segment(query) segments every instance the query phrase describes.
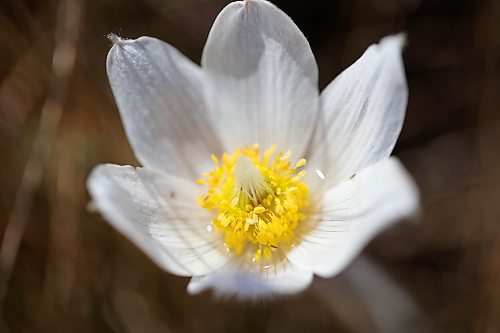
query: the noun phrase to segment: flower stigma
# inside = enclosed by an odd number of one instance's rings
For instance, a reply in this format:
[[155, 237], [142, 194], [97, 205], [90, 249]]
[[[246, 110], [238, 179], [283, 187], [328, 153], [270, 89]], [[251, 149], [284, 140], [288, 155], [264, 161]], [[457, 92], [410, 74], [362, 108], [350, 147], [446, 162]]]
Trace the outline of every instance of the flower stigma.
[[277, 250], [285, 251], [293, 246], [295, 229], [305, 218], [304, 210], [308, 205], [308, 186], [301, 180], [305, 176], [306, 170], [301, 169], [306, 165], [306, 159], [301, 159], [292, 167], [290, 160], [291, 152], [284, 153], [280, 152], [273, 158], [277, 150], [277, 144], [271, 147], [260, 154], [259, 146], [256, 144], [251, 147], [238, 148], [232, 155], [223, 154], [220, 161], [216, 156], [211, 155], [216, 167], [210, 172], [203, 174], [204, 179], [198, 179], [197, 183], [208, 187], [207, 194], [201, 195], [198, 199], [198, 203], [204, 208], [215, 212], [215, 216], [212, 222], [214, 229], [224, 234], [224, 241], [228, 251], [240, 255], [244, 253], [252, 253], [252, 261], [259, 261], [263, 257], [269, 260]]

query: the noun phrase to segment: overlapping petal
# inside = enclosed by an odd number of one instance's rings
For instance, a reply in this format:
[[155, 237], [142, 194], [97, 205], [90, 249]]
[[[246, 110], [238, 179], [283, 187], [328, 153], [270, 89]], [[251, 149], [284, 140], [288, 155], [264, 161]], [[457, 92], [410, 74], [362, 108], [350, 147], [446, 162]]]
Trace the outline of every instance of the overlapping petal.
[[288, 255], [291, 262], [302, 268], [311, 270], [318, 275], [324, 277], [330, 277], [336, 274], [346, 267], [350, 262], [373, 237], [399, 220], [410, 217], [417, 212], [419, 195], [417, 188], [404, 168], [396, 158], [386, 158], [364, 169], [349, 180], [342, 183], [326, 192], [320, 210], [310, 217], [309, 228], [300, 238], [299, 242]]
[[243, 271], [233, 266], [227, 266], [210, 275], [197, 277], [193, 277], [188, 286], [188, 292], [192, 294], [196, 294], [210, 288], [217, 294], [221, 296], [228, 295], [232, 295], [242, 298], [254, 298], [267, 296], [275, 294], [289, 294], [298, 292], [306, 288], [312, 282], [313, 276], [312, 272], [295, 268], [285, 275], [269, 279], [264, 279], [260, 276], [253, 275], [247, 271]]
[[182, 276], [188, 276], [209, 274], [225, 264], [228, 259], [221, 239], [218, 234], [207, 231], [207, 227], [211, 219], [210, 212], [203, 209], [195, 202], [200, 189], [193, 183], [180, 178], [145, 169], [135, 169], [129, 166], [119, 166], [108, 164], [96, 167], [88, 178], [88, 186], [95, 208], [105, 217], [108, 222], [145, 252], [162, 268], [174, 274]]
[[[211, 287], [217, 294], [233, 294], [244, 298], [297, 292], [310, 285], [314, 273], [323, 277], [333, 276], [345, 267], [375, 235], [399, 219], [411, 216], [418, 208], [418, 191], [401, 164], [389, 156], [400, 132], [405, 112], [408, 94], [401, 53], [405, 38], [401, 35], [386, 37], [379, 44], [370, 46], [360, 59], [340, 75], [319, 95], [317, 66], [307, 40], [289, 17], [271, 3], [263, 0], [246, 0], [229, 4], [218, 16], [209, 35], [202, 59], [202, 68], [193, 63], [170, 45], [150, 37], [142, 37], [136, 40], [123, 40], [116, 37], [107, 62], [108, 75], [127, 135], [137, 157], [145, 169], [135, 169], [129, 166], [102, 165], [95, 168], [88, 180], [88, 187], [95, 206], [114, 227], [132, 241], [164, 269], [177, 275], [193, 276], [187, 290], [193, 295]], [[313, 212], [306, 212], [307, 220], [299, 228], [297, 241], [290, 251], [278, 248], [271, 257], [255, 263], [247, 254], [231, 257], [226, 250], [222, 233], [206, 230], [214, 214], [198, 206], [196, 199], [204, 188], [193, 183], [211, 164], [210, 157], [255, 143], [264, 148], [277, 144], [280, 149], [289, 150], [298, 158], [308, 155], [310, 168], [322, 171], [310, 183]]]
[[110, 84], [129, 140], [139, 161], [144, 166], [192, 179], [200, 175], [210, 161], [210, 154], [221, 154], [221, 148], [208, 119], [202, 89], [202, 76], [201, 69], [173, 47], [157, 39], [149, 37], [141, 37], [135, 40], [117, 40], [108, 55], [107, 68]]
[[209, 35], [202, 58], [202, 66], [205, 77], [207, 103], [214, 123], [228, 151], [232, 151], [236, 147], [258, 143], [264, 148], [276, 144], [282, 149], [290, 149], [297, 158], [301, 157], [310, 138], [316, 119], [319, 101], [317, 84], [318, 80], [318, 72], [316, 63], [307, 40], [289, 17], [271, 3], [259, 0], [232, 2], [218, 16]]
[[405, 39], [403, 34], [383, 38], [379, 44], [371, 45], [361, 57], [327, 86], [321, 95], [321, 111], [318, 129], [315, 134], [311, 159], [311, 164], [322, 171], [325, 175], [324, 185], [331, 186], [348, 178], [365, 167], [389, 156], [393, 149], [401, 130], [407, 105], [408, 93], [404, 68], [401, 54]]

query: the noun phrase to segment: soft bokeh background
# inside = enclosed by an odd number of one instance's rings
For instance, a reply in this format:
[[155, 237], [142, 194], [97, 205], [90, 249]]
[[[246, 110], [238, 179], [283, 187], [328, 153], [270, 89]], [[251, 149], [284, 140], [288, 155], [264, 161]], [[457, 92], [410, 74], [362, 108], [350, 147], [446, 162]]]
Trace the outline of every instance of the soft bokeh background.
[[376, 238], [348, 270], [332, 280], [317, 279], [311, 288], [296, 296], [253, 303], [213, 299], [209, 293], [194, 297], [184, 292], [188, 280], [165, 273], [95, 214], [88, 213], [85, 180], [94, 165], [104, 162], [138, 165], [126, 140], [105, 74], [105, 58], [110, 45], [104, 36], [111, 31], [130, 38], [148, 34], [168, 41], [198, 63], [209, 28], [226, 1], [220, 0], [4, 0], [0, 1], [0, 232], [2, 236], [0, 294], [0, 332], [409, 332], [500, 332], [500, 95], [500, 0], [362, 0], [322, 1], [275, 0], [276, 4], [291, 16], [308, 38], [319, 63], [321, 88], [362, 54], [369, 44], [392, 32], [407, 31], [409, 43], [404, 55], [410, 91], [409, 107], [403, 131], [395, 150], [418, 183], [422, 193], [422, 215], [419, 223], [401, 223]]

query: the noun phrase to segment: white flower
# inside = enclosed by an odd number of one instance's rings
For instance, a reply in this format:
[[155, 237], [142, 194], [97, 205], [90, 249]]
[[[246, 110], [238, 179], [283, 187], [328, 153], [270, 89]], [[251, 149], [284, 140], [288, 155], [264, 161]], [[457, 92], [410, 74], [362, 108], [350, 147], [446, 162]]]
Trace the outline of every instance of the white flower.
[[346, 267], [370, 239], [393, 223], [414, 213], [418, 205], [418, 190], [397, 159], [389, 157], [402, 127], [407, 101], [407, 87], [401, 55], [404, 39], [401, 35], [387, 37], [369, 47], [359, 60], [346, 70], [319, 95], [317, 66], [307, 40], [289, 17], [269, 2], [262, 0], [248, 0], [229, 4], [218, 16], [209, 35], [199, 67], [170, 45], [149, 36], [127, 41], [112, 35], [114, 43], [107, 60], [108, 76], [130, 144], [143, 168], [105, 164], [95, 167], [88, 180], [88, 187], [95, 206], [112, 225], [151, 257], [160, 267], [176, 275], [192, 277], [187, 290], [193, 294], [211, 287], [218, 293], [252, 297], [274, 293], [294, 293], [307, 287], [315, 274], [321, 277], [332, 277]]

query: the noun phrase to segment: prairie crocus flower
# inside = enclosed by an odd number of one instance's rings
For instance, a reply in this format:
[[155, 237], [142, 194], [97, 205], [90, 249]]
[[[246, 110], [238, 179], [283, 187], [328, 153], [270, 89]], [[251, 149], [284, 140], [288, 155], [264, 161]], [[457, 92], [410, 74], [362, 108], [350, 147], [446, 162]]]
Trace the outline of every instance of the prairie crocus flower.
[[405, 38], [400, 35], [387, 37], [371, 47], [320, 94], [318, 90], [318, 68], [307, 40], [290, 18], [271, 3], [261, 0], [248, 0], [229, 4], [217, 17], [204, 48], [201, 66], [196, 65], [170, 45], [150, 37], [127, 40], [112, 35], [113, 46], [107, 58], [108, 77], [130, 144], [143, 168], [105, 164], [97, 166], [88, 178], [88, 186], [94, 205], [110, 224], [134, 243], [162, 268], [173, 274], [192, 277], [187, 290], [194, 294], [211, 287], [219, 294], [235, 294], [243, 297], [298, 292], [310, 284], [314, 275], [331, 277], [340, 272], [375, 235], [396, 221], [409, 216], [418, 208], [417, 188], [397, 159], [389, 157], [402, 127], [407, 101], [407, 88], [401, 54]]

